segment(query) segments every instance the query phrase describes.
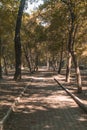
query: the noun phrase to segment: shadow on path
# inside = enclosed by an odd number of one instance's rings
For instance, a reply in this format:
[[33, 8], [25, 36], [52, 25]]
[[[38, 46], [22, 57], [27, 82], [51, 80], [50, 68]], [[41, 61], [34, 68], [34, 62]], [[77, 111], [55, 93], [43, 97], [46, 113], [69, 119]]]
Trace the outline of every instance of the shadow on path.
[[84, 114], [84, 113], [73, 100], [70, 96], [69, 96], [59, 87], [56, 84], [52, 79], [51, 77], [47, 76], [48, 77], [40, 76], [36, 75], [34, 76], [31, 84], [28, 88], [18, 105], [15, 111], [11, 116], [4, 128], [4, 130], [86, 130], [87, 128], [87, 115]]

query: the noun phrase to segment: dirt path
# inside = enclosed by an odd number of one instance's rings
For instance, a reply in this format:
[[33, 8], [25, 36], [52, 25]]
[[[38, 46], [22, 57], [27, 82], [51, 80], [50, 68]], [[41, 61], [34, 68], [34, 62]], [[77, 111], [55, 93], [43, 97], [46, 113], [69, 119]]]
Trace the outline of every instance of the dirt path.
[[4, 130], [86, 130], [87, 128], [87, 116], [78, 106], [73, 100], [70, 96], [69, 96], [55, 83], [53, 79], [55, 76], [62, 81], [63, 79], [64, 81], [64, 77], [60, 75], [58, 77], [55, 73], [47, 72], [40, 72], [36, 74], [29, 77], [28, 78], [28, 82], [32, 83], [31, 84], [27, 89], [24, 95], [21, 99], [17, 108], [14, 113], [13, 113], [5, 126]]

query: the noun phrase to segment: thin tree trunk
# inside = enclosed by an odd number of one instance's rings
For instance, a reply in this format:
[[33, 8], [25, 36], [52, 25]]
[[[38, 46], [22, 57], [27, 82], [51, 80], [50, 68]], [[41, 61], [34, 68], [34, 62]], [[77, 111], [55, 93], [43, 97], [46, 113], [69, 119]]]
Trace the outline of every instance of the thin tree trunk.
[[58, 74], [60, 74], [61, 73], [62, 65], [63, 53], [63, 45], [62, 43], [60, 54], [60, 60], [59, 65]]
[[37, 45], [35, 45], [35, 62], [34, 71], [38, 71], [38, 57], [39, 57]]
[[6, 59], [4, 55], [3, 57], [5, 70], [5, 74], [8, 75], [7, 66]]
[[70, 76], [71, 64], [72, 59], [71, 55], [72, 54], [68, 52], [67, 64], [66, 69], [66, 82], [68, 82], [69, 84], [70, 80]]
[[55, 61], [54, 55], [53, 54], [52, 61], [52, 66], [54, 72], [56, 70]]
[[26, 60], [28, 64], [28, 67], [31, 73], [31, 66], [28, 54], [27, 49], [26, 50], [24, 46], [23, 48]]
[[38, 71], [38, 52], [36, 53], [35, 62], [35, 69], [33, 70]]
[[47, 57], [46, 61], [47, 65], [47, 70], [51, 69], [50, 68], [50, 63], [49, 62], [50, 60], [48, 56]]
[[16, 23], [15, 34], [15, 40], [14, 38], [15, 42], [15, 63], [16, 61], [15, 70], [14, 79], [16, 80], [21, 79], [21, 47], [20, 34], [21, 24], [22, 16], [25, 4], [25, 1], [27, 0], [21, 0], [20, 3], [18, 14]]
[[0, 79], [2, 79], [2, 69], [1, 62], [1, 58], [2, 56], [1, 57], [2, 53], [1, 55], [2, 49], [1, 51], [2, 46], [1, 39], [0, 37]]
[[74, 51], [71, 52], [71, 53], [74, 64], [76, 73], [77, 84], [78, 86], [77, 85], [78, 89], [78, 93], [81, 93], [82, 92], [82, 88], [81, 79], [80, 71], [78, 63], [77, 57]]
[[73, 37], [74, 25], [72, 22], [71, 27], [69, 31], [68, 42], [68, 46], [67, 44], [68, 48], [68, 55], [67, 62], [66, 75], [66, 81], [69, 82], [70, 82], [70, 72], [72, 59], [71, 56], [72, 42], [73, 38], [72, 40]]

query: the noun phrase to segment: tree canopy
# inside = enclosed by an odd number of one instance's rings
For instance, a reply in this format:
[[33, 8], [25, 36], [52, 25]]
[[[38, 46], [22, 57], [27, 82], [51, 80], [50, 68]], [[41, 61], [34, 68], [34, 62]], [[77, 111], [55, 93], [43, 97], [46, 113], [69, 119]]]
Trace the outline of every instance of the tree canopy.
[[[17, 26], [18, 11], [20, 7], [20, 0], [1, 0], [0, 3], [0, 54], [0, 76], [2, 72], [1, 68], [6, 68], [7, 64], [7, 68], [10, 68], [15, 66], [15, 62], [18, 62], [14, 60], [15, 54], [17, 54], [15, 58], [18, 58], [19, 49], [21, 54], [22, 51], [22, 57], [27, 57], [25, 58], [21, 58], [20, 67], [21, 69], [21, 64], [24, 66], [28, 66], [30, 71], [35, 71], [35, 70], [38, 66], [43, 64], [44, 65], [48, 64], [54, 67], [55, 66], [58, 70], [58, 66], [60, 63], [60, 58], [59, 56], [61, 55], [66, 65], [67, 54], [69, 50], [69, 47], [74, 49], [70, 50], [75, 52], [78, 60], [79, 65], [83, 64], [87, 65], [87, 61], [85, 60], [87, 57], [87, 52], [86, 54], [87, 46], [87, 16], [87, 1], [85, 0], [84, 1], [80, 0], [42, 0], [44, 4], [40, 4], [37, 9], [37, 7], [30, 13], [26, 12], [26, 7], [27, 9], [29, 3], [38, 2], [37, 0], [27, 0], [23, 2], [24, 6], [22, 12], [23, 10], [21, 17], [21, 22]], [[18, 44], [15, 37], [17, 27], [19, 27], [20, 25], [20, 32], [19, 30], [21, 42], [20, 50], [19, 48], [18, 53], [14, 48], [14, 40], [15, 38], [15, 42], [18, 46]], [[6, 61], [6, 64], [5, 63], [4, 61]], [[62, 56], [61, 54], [62, 51]]]

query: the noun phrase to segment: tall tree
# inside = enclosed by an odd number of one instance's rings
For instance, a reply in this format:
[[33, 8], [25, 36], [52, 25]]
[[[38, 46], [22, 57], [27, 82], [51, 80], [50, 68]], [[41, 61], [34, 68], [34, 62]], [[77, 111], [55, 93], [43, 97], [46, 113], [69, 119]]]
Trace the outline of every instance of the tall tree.
[[82, 92], [81, 79], [80, 71], [79, 68], [78, 61], [75, 50], [74, 51], [75, 41], [76, 35], [78, 27], [77, 16], [76, 11], [76, 7], [77, 9], [75, 1], [71, 0], [66, 1], [68, 0], [61, 0], [66, 4], [69, 14], [69, 28], [68, 43], [67, 47], [68, 51], [68, 61], [66, 75], [66, 80], [69, 81], [70, 74], [71, 62], [71, 56], [75, 67], [76, 75], [77, 82], [78, 92]]
[[17, 17], [16, 25], [15, 32], [15, 40], [14, 38], [15, 44], [15, 61], [16, 65], [15, 66], [15, 70], [14, 79], [16, 80], [21, 79], [21, 45], [20, 34], [21, 24], [23, 12], [25, 5], [26, 0], [21, 0], [20, 3], [19, 9]]
[[[8, 63], [9, 65], [10, 67], [10, 64], [9, 63], [13, 63], [10, 61], [13, 61], [14, 58], [11, 59], [12, 56], [14, 56], [14, 51], [12, 50], [13, 48], [13, 39], [15, 23], [15, 19], [17, 15], [18, 5], [19, 7], [19, 1], [13, 0], [9, 1], [9, 0], [4, 1], [6, 0], [0, 0], [0, 49], [1, 47], [0, 51], [1, 55], [0, 54], [0, 59], [2, 59], [2, 63], [0, 60], [0, 64], [2, 64], [0, 66], [3, 66], [3, 68], [6, 68], [6, 63], [5, 65], [4, 62], [5, 59], [7, 64]], [[1, 72], [0, 70], [0, 76], [1, 74], [2, 70]]]

